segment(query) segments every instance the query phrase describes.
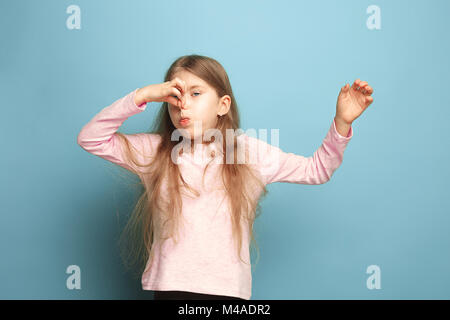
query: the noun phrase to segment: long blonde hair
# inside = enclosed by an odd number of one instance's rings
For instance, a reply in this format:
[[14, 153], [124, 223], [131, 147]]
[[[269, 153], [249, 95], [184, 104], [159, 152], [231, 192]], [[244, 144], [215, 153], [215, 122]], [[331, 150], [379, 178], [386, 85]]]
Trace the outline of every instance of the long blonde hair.
[[[133, 147], [121, 132], [116, 132], [124, 146], [124, 155], [127, 160], [144, 169], [136, 173], [140, 178], [140, 195], [119, 240], [121, 255], [126, 267], [130, 269], [137, 264], [137, 277], [147, 270], [146, 265], [153, 257], [153, 244], [155, 240], [155, 235], [163, 232], [167, 234], [166, 240], [171, 237], [177, 242], [176, 232], [179, 227], [182, 203], [180, 192], [180, 180], [182, 185], [198, 196], [199, 192], [188, 185], [181, 175], [178, 165], [171, 160], [172, 148], [179, 142], [171, 140], [172, 132], [176, 129], [171, 120], [169, 115], [167, 102], [163, 102], [153, 125], [154, 129], [147, 133], [160, 134], [161, 140], [151, 163], [141, 163], [137, 160], [132, 151]], [[232, 142], [222, 143], [222, 149], [223, 163], [221, 172], [222, 180], [228, 199], [231, 211], [232, 232], [239, 258], [242, 260], [240, 253], [242, 245], [242, 236], [241, 219], [245, 218], [248, 222], [248, 231], [251, 236], [252, 244], [257, 245], [253, 228], [254, 221], [260, 214], [259, 200], [267, 194], [266, 188], [257, 172], [252, 169], [251, 165], [237, 162], [237, 141], [235, 136]], [[222, 137], [226, 137], [226, 129], [238, 129], [240, 125], [238, 109], [226, 71], [218, 61], [209, 57], [197, 55], [188, 55], [180, 57], [174, 61], [166, 73], [164, 81], [170, 81], [175, 73], [179, 70], [185, 70], [197, 76], [214, 88], [219, 98], [225, 95], [232, 97], [229, 112], [219, 118], [216, 129], [221, 131]], [[234, 147], [234, 161], [230, 164], [225, 162], [227, 151]], [[156, 230], [158, 225], [157, 220], [161, 218], [165, 217], [163, 230]], [[255, 185], [258, 193], [255, 198]], [[210, 163], [205, 168], [205, 173]]]

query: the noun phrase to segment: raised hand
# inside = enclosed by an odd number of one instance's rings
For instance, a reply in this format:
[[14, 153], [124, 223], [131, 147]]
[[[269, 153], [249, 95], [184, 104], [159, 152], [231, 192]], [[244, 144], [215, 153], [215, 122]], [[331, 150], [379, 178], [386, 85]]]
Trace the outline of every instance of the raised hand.
[[336, 109], [336, 116], [334, 117], [345, 123], [350, 124], [364, 112], [367, 108], [373, 101], [373, 97], [371, 95], [373, 92], [373, 88], [369, 86], [367, 82], [356, 79], [351, 87], [347, 84], [343, 87], [342, 87], [337, 100]]

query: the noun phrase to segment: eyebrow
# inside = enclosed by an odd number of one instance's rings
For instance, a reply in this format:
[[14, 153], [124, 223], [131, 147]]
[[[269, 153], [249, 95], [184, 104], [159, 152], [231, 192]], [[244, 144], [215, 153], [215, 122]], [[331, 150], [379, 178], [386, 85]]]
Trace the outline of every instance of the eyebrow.
[[194, 85], [193, 85], [189, 87], [188, 88], [188, 89], [192, 89], [197, 87], [204, 88], [202, 85], [196, 84]]

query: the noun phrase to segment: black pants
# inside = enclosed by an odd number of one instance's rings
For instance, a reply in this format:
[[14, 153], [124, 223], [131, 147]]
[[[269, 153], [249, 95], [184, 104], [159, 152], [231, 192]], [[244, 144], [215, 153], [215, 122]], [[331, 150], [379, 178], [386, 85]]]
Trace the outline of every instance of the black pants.
[[183, 291], [154, 291], [154, 300], [246, 300], [241, 298], [229, 296], [214, 295]]

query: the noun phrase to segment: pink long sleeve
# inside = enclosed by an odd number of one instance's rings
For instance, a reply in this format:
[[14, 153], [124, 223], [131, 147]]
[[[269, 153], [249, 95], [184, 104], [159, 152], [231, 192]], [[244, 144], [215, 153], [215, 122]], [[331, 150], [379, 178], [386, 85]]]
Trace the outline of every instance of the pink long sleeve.
[[[156, 236], [154, 259], [147, 262], [148, 270], [142, 274], [141, 282], [143, 290], [174, 290], [238, 297], [249, 300], [252, 293], [252, 278], [250, 260], [248, 225], [244, 218], [244, 231], [241, 252], [244, 263], [238, 258], [232, 238], [232, 229], [231, 208], [228, 201], [223, 201], [227, 195], [220, 176], [223, 164], [212, 162], [204, 177], [203, 172], [211, 157], [220, 158], [219, 152], [211, 154], [207, 148], [198, 148], [205, 161], [200, 163], [194, 160], [194, 156], [187, 151], [180, 156], [179, 170], [184, 179], [196, 190], [201, 192], [196, 198], [182, 192], [182, 213], [183, 221], [178, 244], [170, 239], [166, 242], [162, 241]], [[334, 120], [322, 144], [312, 157], [305, 157], [284, 151], [261, 140], [242, 134], [239, 139], [248, 142], [250, 152], [257, 155], [256, 167], [260, 172], [266, 183], [285, 182], [308, 184], [321, 184], [327, 182], [342, 162], [344, 150], [353, 134], [353, 128], [345, 138], [337, 132]], [[123, 159], [123, 148], [116, 134], [117, 130], [127, 118], [145, 110], [146, 105], [137, 106], [133, 101], [137, 89], [102, 110], [84, 126], [78, 136], [78, 144], [87, 151], [136, 173], [138, 169]], [[160, 135], [149, 133], [125, 135], [133, 146], [147, 156], [154, 155], [161, 140]], [[163, 230], [164, 225], [155, 224], [156, 235]], [[137, 153], [138, 161], [147, 162]], [[218, 146], [213, 146], [219, 151]]]
[[285, 152], [279, 148], [263, 141], [246, 135], [247, 141], [250, 141], [250, 149], [257, 154], [258, 169], [266, 180], [266, 184], [277, 182], [281, 182], [316, 185], [325, 183], [329, 181], [335, 170], [339, 167], [343, 160], [343, 155], [346, 147], [353, 135], [353, 130], [352, 126], [346, 138], [338, 133], [333, 119], [331, 126], [322, 144], [314, 153], [312, 157], [306, 157], [292, 153]]
[[[145, 110], [147, 106], [146, 102], [138, 107], [133, 100], [138, 89], [136, 89], [103, 109], [92, 118], [81, 130], [77, 139], [77, 143], [86, 151], [118, 165], [134, 173], [139, 172], [138, 168], [131, 163], [125, 161], [122, 152], [123, 148], [116, 133], [118, 129], [126, 119]], [[141, 133], [136, 134], [125, 134], [125, 136], [136, 149], [140, 151], [135, 154], [139, 161], [144, 163], [149, 160], [143, 157], [141, 153], [151, 156], [155, 152], [160, 136], [155, 134]]]

